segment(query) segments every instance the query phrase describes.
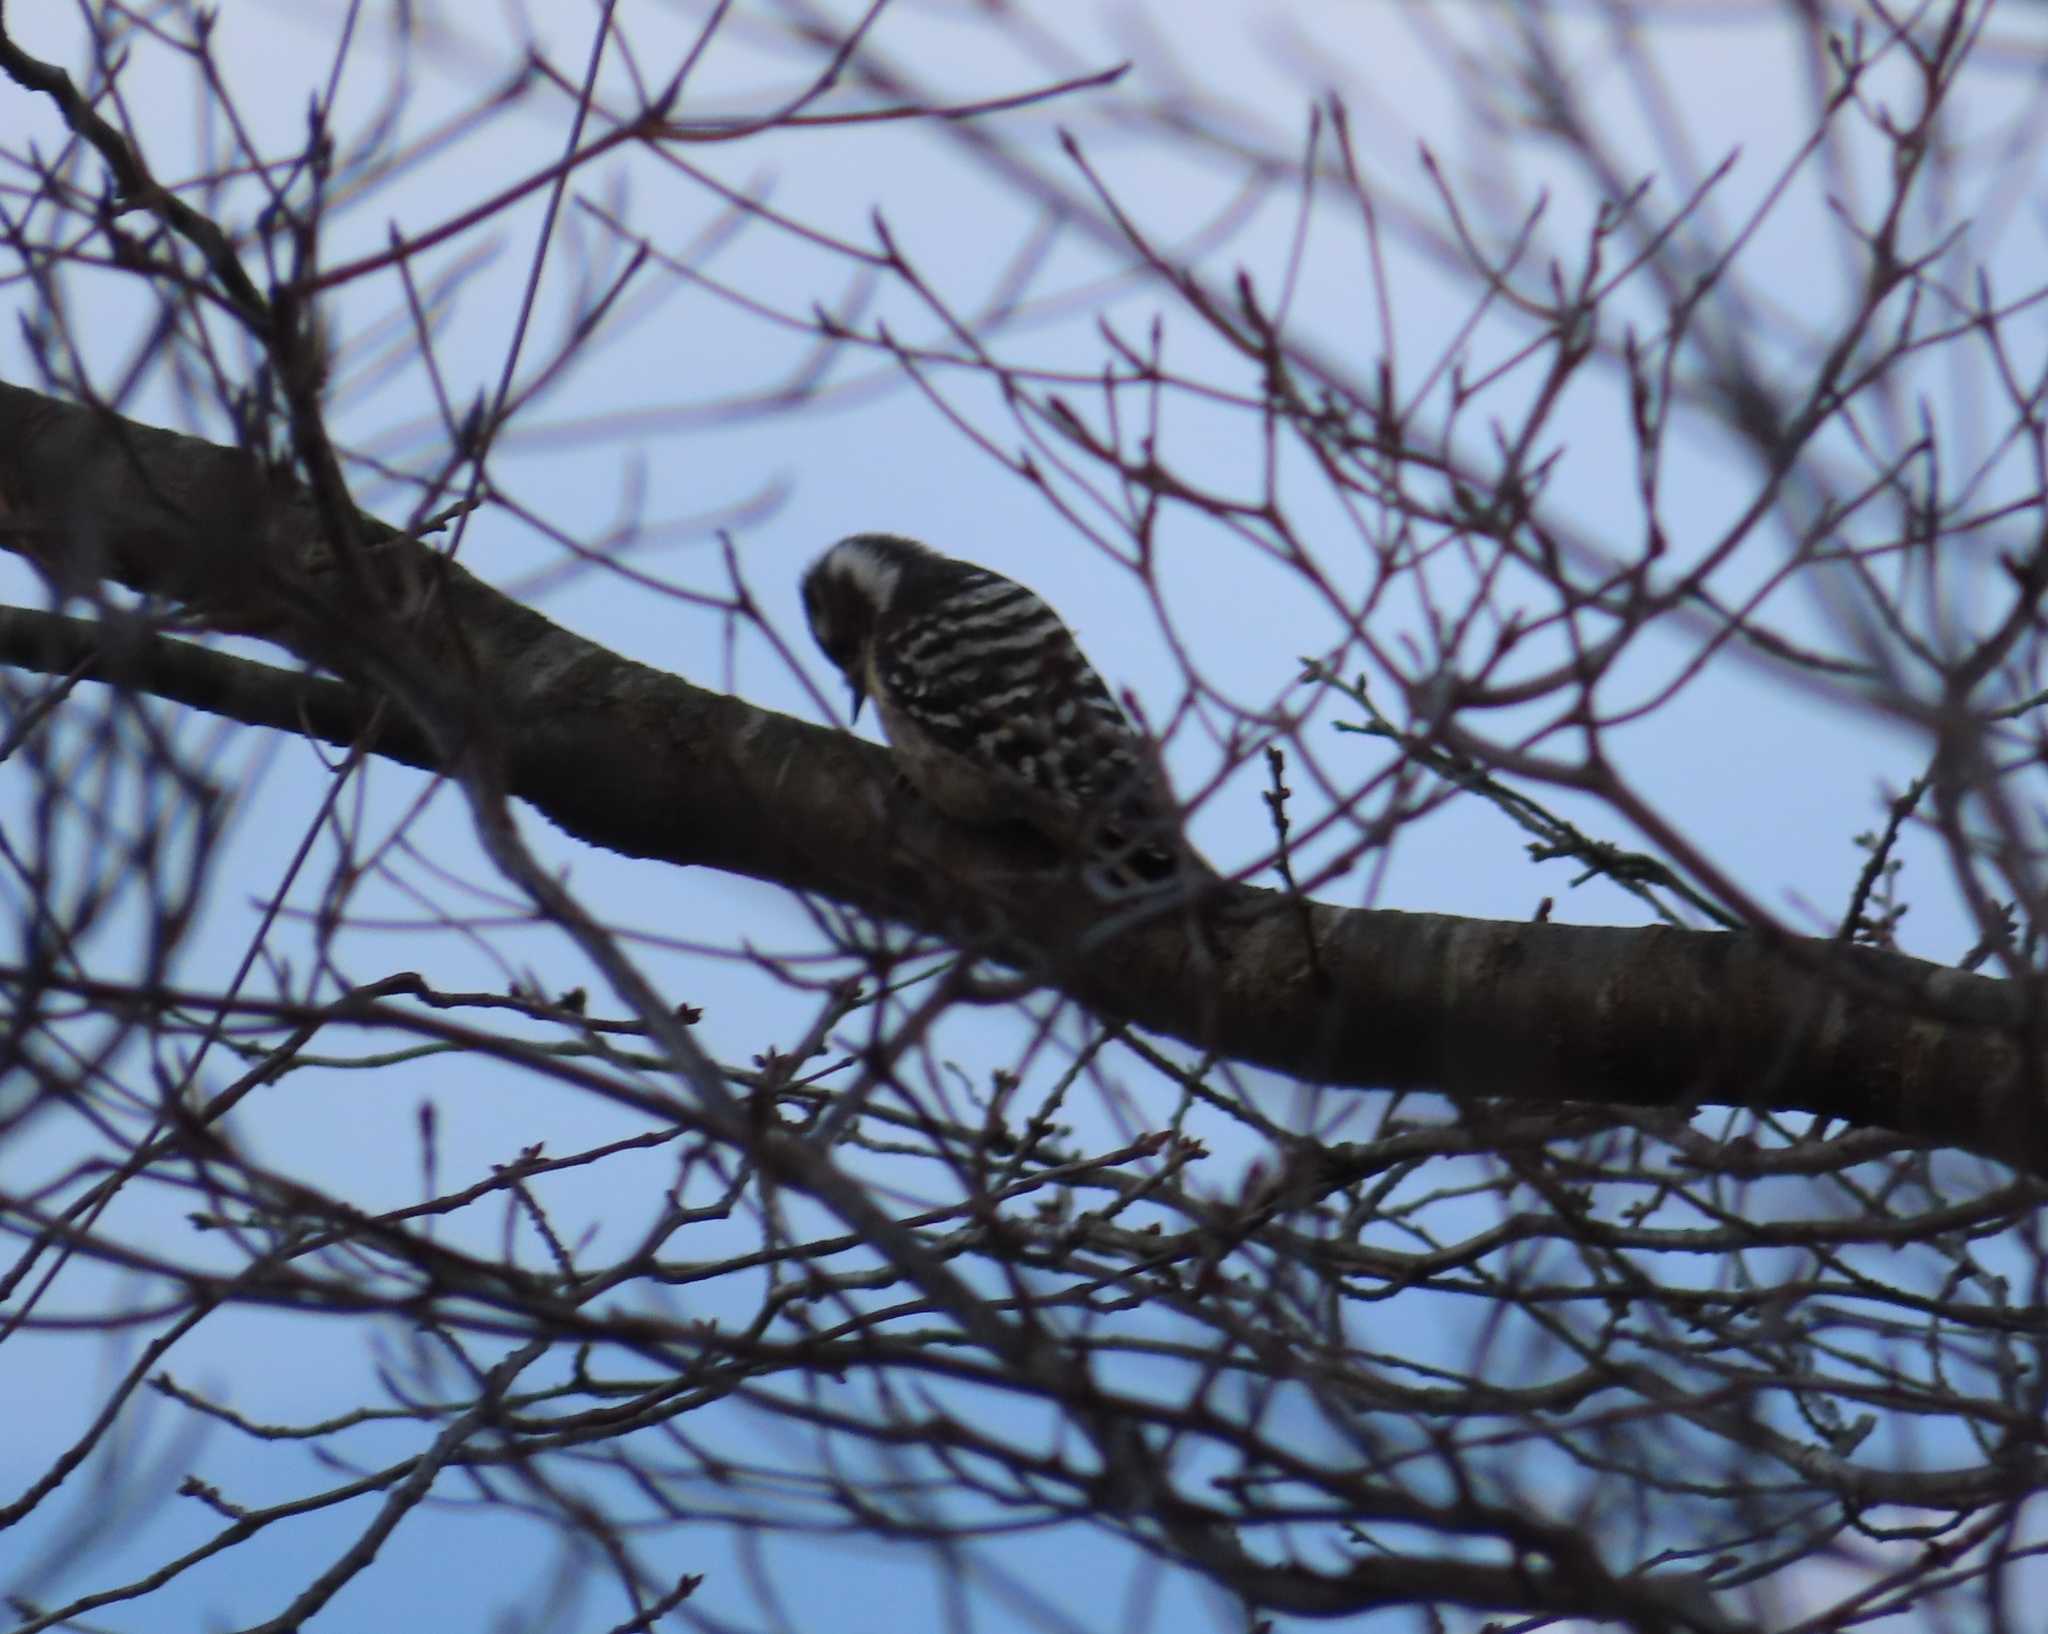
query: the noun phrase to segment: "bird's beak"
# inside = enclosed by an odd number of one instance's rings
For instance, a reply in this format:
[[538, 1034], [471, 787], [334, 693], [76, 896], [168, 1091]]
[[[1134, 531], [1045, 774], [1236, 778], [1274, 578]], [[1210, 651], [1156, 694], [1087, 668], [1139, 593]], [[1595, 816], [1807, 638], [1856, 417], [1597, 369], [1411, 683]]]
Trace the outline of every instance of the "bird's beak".
[[849, 678], [848, 685], [852, 700], [849, 718], [849, 725], [856, 724], [866, 695], [865, 690], [859, 679]]

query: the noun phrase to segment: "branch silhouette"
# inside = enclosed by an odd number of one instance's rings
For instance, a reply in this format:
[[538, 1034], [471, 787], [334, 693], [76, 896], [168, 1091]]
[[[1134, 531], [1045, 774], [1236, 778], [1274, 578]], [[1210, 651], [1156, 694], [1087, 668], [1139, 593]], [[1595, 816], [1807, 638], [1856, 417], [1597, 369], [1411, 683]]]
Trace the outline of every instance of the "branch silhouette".
[[[622, 658], [516, 602], [388, 524], [362, 517], [359, 532], [380, 584], [415, 604], [405, 618], [415, 656], [499, 738], [506, 788], [567, 832], [624, 855], [743, 873], [919, 927], [1064, 990], [1094, 1009], [1237, 1061], [1325, 1084], [1439, 1091], [1454, 1097], [1682, 1110], [1708, 1104], [1813, 1114], [1976, 1150], [2048, 1174], [2039, 1050], [2018, 985], [1879, 950], [1761, 928], [1736, 932], [1522, 923], [1309, 904], [1245, 884], [1231, 886], [1198, 930], [1171, 912], [1124, 924], [1078, 881], [1055, 881], [1004, 838], [947, 824], [898, 787], [879, 748]], [[0, 490], [7, 498], [6, 544], [75, 589], [101, 574], [217, 630], [256, 633], [335, 676], [329, 681], [207, 651], [157, 633], [15, 609], [0, 627], [8, 663], [107, 679], [229, 717], [431, 767], [432, 743], [381, 690], [352, 602], [310, 495], [259, 472], [245, 453], [0, 384]]]

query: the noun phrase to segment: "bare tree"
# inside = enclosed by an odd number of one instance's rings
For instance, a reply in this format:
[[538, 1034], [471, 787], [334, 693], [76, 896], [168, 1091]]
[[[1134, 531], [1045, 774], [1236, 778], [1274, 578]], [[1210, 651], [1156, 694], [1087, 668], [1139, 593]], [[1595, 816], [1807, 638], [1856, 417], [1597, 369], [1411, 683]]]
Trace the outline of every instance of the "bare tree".
[[[502, 78], [444, 21], [344, 12], [279, 118], [281, 44], [247, 56], [208, 12], [102, 4], [65, 45], [0, 12], [9, 137], [0, 229], [19, 326], [0, 393], [0, 542], [36, 571], [0, 622], [6, 1025], [0, 1096], [0, 1389], [39, 1408], [0, 1465], [0, 1575], [18, 1632], [212, 1619], [263, 1630], [416, 1614], [405, 1539], [452, 1571], [465, 1509], [483, 1512], [505, 1627], [765, 1627], [848, 1623], [883, 1555], [929, 1568], [950, 1624], [1107, 1629], [1158, 1616], [1664, 1630], [2031, 1627], [2044, 1474], [2041, 770], [2048, 453], [2036, 197], [2044, 168], [2039, 24], [1980, 3], [1726, 8], [1709, 23], [1654, 6], [1363, 7], [1375, 52], [1433, 68], [1445, 125], [1397, 141], [1329, 16], [1276, 7], [1258, 42], [1305, 117], [1278, 131], [1165, 22], [1099, 55], [1047, 7], [990, 8], [972, 67], [889, 0], [850, 21], [797, 0], [709, 9], [687, 37], [600, 7], [588, 39], [532, 42]], [[538, 502], [523, 463], [635, 428], [547, 420], [577, 377], [647, 340], [655, 317], [761, 341], [664, 394], [653, 428], [683, 451], [751, 423], [824, 444], [837, 415], [920, 396], [935, 449], [984, 461], [1096, 577], [1152, 609], [1176, 688], [1145, 701], [1198, 827], [1235, 801], [1225, 885], [1125, 899], [1011, 834], [949, 825], [829, 717], [787, 595], [750, 568], [791, 498], [703, 459], [688, 522], [625, 521], [595, 540]], [[1916, 776], [1827, 791], [1860, 860], [1842, 897], [1787, 913], [1647, 769], [1642, 746], [1708, 700], [1911, 744]], [[1390, 852], [1498, 811], [1622, 925], [1553, 923], [1553, 894], [1485, 921], [1377, 908]], [[747, 175], [896, 130], [1015, 224], [1008, 242], [912, 246], [877, 174], [850, 231], [836, 197]], [[1739, 159], [1691, 122], [1687, 62], [1734, 50], [1791, 138]], [[1258, 695], [1174, 611], [1191, 582], [1308, 633]], [[566, 593], [661, 609], [677, 674], [642, 666], [539, 610]], [[647, 860], [617, 892], [570, 878], [600, 853]], [[480, 308], [498, 327], [488, 371], [454, 337]], [[1701, 747], [1693, 792], [1743, 778]]]

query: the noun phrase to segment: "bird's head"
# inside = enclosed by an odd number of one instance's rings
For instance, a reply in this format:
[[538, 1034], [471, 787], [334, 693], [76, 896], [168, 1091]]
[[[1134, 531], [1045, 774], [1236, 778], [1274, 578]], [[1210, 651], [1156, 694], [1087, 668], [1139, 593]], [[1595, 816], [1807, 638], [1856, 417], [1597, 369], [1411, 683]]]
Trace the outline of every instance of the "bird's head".
[[913, 541], [885, 534], [860, 534], [844, 539], [823, 553], [803, 576], [802, 593], [807, 619], [819, 647], [844, 675], [852, 692], [852, 718], [857, 718], [866, 694], [868, 655], [877, 626], [888, 610], [905, 571], [931, 552]]

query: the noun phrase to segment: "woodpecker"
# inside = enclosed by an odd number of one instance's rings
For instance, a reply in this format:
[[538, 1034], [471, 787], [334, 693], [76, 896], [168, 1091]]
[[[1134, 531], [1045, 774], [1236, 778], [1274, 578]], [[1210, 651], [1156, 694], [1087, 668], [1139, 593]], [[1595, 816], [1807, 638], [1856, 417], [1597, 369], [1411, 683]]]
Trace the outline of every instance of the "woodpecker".
[[974, 826], [1023, 822], [1103, 879], [1120, 884], [1162, 882], [1188, 869], [1207, 871], [1182, 839], [1177, 805], [1150, 745], [1125, 715], [1065, 624], [1036, 593], [1001, 575], [894, 535], [867, 533], [845, 538], [821, 555], [802, 579], [806, 613], [817, 643], [851, 685], [855, 719], [864, 700], [872, 697], [896, 764], [911, 787], [941, 814]]

